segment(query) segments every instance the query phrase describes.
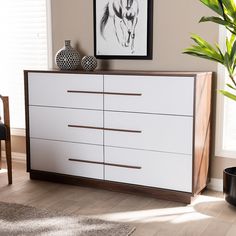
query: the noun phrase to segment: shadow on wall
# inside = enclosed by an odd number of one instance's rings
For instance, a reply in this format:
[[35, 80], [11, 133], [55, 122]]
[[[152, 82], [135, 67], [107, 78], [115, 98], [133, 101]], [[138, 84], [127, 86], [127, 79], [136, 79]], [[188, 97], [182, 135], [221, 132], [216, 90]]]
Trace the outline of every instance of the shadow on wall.
[[[75, 45], [75, 47], [74, 47], [79, 53], [81, 57], [81, 60], [86, 54], [80, 47], [78, 42], [76, 42]], [[82, 70], [81, 64], [79, 67], [79, 70]]]
[[[211, 120], [212, 118], [211, 131], [210, 151], [210, 155], [209, 172], [209, 176], [212, 177], [212, 167], [214, 167], [213, 163], [213, 157], [215, 157], [215, 142], [216, 124], [216, 115], [217, 117], [216, 110], [216, 106], [217, 90], [217, 73], [213, 72], [212, 87], [212, 98], [211, 103], [212, 101], [211, 108]], [[222, 173], [223, 175], [223, 172]]]
[[[100, 70], [111, 70], [111, 61], [109, 60], [98, 60], [97, 58], [98, 66], [97, 68], [100, 68]], [[81, 49], [79, 44], [78, 41], [75, 45], [75, 49], [80, 53], [81, 57], [81, 59], [85, 56], [94, 56], [92, 55], [88, 55], [86, 52]], [[79, 68], [80, 69], [82, 70], [81, 64]]]
[[110, 70], [111, 69], [111, 65], [109, 60], [100, 60], [99, 63], [99, 68], [101, 68], [101, 70]]

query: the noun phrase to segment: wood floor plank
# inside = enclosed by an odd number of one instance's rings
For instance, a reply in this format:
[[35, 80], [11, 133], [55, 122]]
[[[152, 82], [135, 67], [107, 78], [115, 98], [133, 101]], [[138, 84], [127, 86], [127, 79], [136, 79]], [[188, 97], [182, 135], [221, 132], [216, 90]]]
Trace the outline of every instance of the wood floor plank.
[[236, 225], [232, 225], [228, 231], [226, 235], [227, 236], [235, 236], [236, 234]]
[[227, 222], [223, 222], [219, 220], [212, 219], [210, 223], [206, 229], [205, 229], [201, 235], [202, 236], [210, 235], [219, 236], [225, 236], [228, 232], [232, 225], [231, 224]]

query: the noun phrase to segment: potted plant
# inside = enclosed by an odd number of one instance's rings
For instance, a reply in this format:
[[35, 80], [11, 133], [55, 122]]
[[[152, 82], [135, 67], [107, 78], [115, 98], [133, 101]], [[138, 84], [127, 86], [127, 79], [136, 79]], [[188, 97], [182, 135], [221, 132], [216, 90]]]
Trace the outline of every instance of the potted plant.
[[[219, 92], [225, 96], [235, 101], [236, 101], [236, 82], [235, 78], [236, 72], [236, 4], [235, 0], [199, 0], [201, 2], [215, 12], [217, 16], [202, 17], [199, 22], [212, 22], [223, 26], [232, 34], [228, 37], [226, 37], [226, 48], [224, 51], [220, 48], [218, 44], [212, 45], [198, 35], [194, 34], [191, 37], [195, 43], [195, 44], [190, 47], [185, 49], [183, 53], [217, 62], [223, 65], [227, 70], [231, 82], [226, 84], [227, 90], [220, 90]], [[223, 189], [225, 196], [226, 201], [231, 204], [236, 206], [236, 167], [232, 167], [224, 170], [223, 177]]]

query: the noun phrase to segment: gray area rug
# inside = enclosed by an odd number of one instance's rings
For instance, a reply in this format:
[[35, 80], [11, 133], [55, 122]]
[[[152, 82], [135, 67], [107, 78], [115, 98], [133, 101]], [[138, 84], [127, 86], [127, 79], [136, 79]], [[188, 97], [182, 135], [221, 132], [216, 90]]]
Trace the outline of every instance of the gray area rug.
[[129, 225], [105, 221], [97, 219], [81, 216], [73, 216], [57, 213], [50, 212], [46, 210], [43, 210], [32, 207], [19, 204], [8, 203], [0, 202], [0, 236], [58, 236], [127, 236], [131, 235], [135, 228]]

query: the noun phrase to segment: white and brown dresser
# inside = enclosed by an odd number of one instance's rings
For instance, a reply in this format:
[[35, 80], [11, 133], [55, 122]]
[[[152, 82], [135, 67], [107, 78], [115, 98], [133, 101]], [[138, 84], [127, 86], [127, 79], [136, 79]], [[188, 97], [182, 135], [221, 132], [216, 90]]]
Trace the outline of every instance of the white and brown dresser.
[[27, 168], [31, 178], [104, 188], [112, 190], [143, 194], [165, 199], [189, 203], [193, 197], [206, 187], [208, 176], [210, 133], [211, 88], [212, 72], [164, 72], [132, 71], [100, 71], [88, 73], [79, 71], [71, 72], [56, 71], [25, 71], [25, 95], [27, 146]]

